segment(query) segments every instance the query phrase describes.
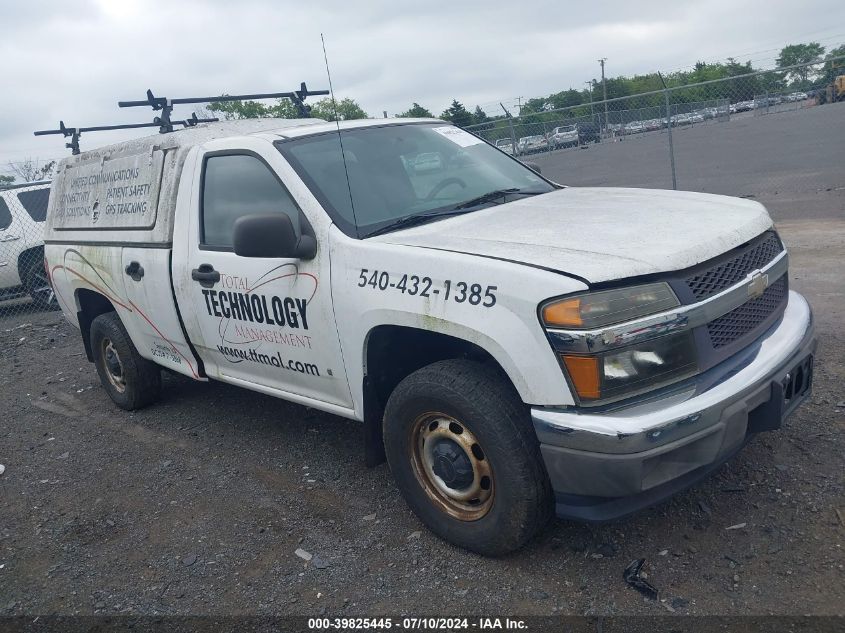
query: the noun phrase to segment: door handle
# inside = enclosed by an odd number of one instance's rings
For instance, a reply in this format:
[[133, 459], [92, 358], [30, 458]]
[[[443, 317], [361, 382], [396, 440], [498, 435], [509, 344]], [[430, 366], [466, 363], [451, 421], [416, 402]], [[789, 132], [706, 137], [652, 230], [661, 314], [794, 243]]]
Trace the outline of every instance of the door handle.
[[209, 264], [201, 264], [198, 269], [193, 269], [191, 275], [192, 279], [199, 282], [202, 287], [210, 288], [220, 280], [220, 273], [213, 268], [213, 265]]
[[0, 238], [0, 242], [8, 242], [15, 241], [20, 239], [20, 236], [14, 235], [10, 235]]
[[140, 281], [144, 274], [144, 270], [142, 266], [137, 261], [133, 261], [125, 267], [125, 273], [132, 278], [136, 282]]

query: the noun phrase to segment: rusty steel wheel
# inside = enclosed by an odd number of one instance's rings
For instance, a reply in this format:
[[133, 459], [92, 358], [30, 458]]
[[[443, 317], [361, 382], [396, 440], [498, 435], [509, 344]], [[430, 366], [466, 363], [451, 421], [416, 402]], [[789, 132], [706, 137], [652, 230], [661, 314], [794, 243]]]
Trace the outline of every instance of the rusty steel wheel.
[[499, 556], [515, 550], [539, 532], [550, 518], [554, 506], [552, 493], [528, 411], [514, 388], [497, 368], [467, 359], [448, 359], [425, 366], [407, 376], [392, 390], [384, 413], [383, 426], [385, 454], [400, 492], [415, 514], [436, 534], [454, 544], [485, 555]]
[[126, 387], [123, 364], [117, 351], [112, 341], [108, 338], [103, 338], [101, 342], [101, 354], [106, 376], [108, 380], [117, 392], [122, 393], [125, 391]]
[[136, 410], [156, 400], [161, 390], [160, 368], [150, 361], [141, 357], [130, 338], [118, 315], [114, 311], [98, 315], [91, 323], [90, 332], [90, 348], [95, 361], [95, 366], [101, 382], [111, 399], [120, 407], [127, 410]]
[[477, 438], [467, 426], [450, 416], [437, 412], [430, 412], [419, 416], [414, 422], [410, 438], [411, 461], [416, 478], [431, 500], [450, 516], [463, 521], [475, 521], [485, 516], [491, 509], [494, 499], [494, 479], [491, 466]]

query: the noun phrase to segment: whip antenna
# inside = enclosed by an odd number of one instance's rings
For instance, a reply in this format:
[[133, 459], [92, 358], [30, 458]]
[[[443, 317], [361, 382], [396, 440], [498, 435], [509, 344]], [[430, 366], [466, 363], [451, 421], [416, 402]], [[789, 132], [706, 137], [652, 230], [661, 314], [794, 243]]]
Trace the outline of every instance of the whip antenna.
[[335, 117], [336, 127], [347, 185], [349, 195], [350, 205], [356, 230], [356, 234], [359, 238], [358, 223], [354, 208], [354, 205], [345, 153], [343, 146], [342, 136], [339, 124], [339, 114], [334, 94], [327, 56], [324, 38], [322, 32], [320, 35], [326, 68], [331, 100]]

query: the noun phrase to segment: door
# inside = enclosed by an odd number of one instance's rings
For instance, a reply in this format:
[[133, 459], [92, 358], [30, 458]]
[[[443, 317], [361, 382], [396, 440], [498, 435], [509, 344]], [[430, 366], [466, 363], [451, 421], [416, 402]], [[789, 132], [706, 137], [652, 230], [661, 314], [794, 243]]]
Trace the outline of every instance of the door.
[[[194, 163], [189, 210], [179, 205], [174, 231], [173, 283], [188, 334], [204, 364], [207, 376], [246, 386], [311, 398], [342, 406], [351, 406], [351, 397], [342, 361], [329, 284], [329, 255], [324, 236], [317, 233], [281, 179], [278, 169], [287, 163], [269, 142], [242, 138], [208, 142], [185, 166], [185, 172]], [[311, 260], [241, 257], [232, 250], [234, 221], [248, 214], [284, 213], [289, 216], [298, 235], [307, 232], [318, 240], [317, 256]], [[180, 226], [189, 217], [187, 232]], [[183, 198], [184, 181], [178, 196]], [[183, 256], [182, 244], [188, 244]]]
[[18, 256], [21, 251], [23, 241], [19, 224], [15, 219], [5, 199], [0, 195], [0, 291], [17, 286], [21, 283], [18, 273]]

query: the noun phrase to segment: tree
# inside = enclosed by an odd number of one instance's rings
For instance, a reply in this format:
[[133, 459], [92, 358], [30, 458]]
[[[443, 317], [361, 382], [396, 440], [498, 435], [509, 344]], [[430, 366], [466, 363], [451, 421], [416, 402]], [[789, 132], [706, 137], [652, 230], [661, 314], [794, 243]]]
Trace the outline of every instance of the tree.
[[7, 187], [11, 185], [15, 182], [15, 177], [7, 175], [0, 175], [0, 189]]
[[270, 116], [268, 107], [258, 101], [227, 101], [225, 102], [212, 103], [208, 106], [208, 110], [213, 113], [218, 115], [222, 115], [224, 119], [229, 120], [260, 118]]
[[484, 111], [477, 105], [472, 115], [474, 125], [475, 124], [482, 124], [486, 123], [491, 120]]
[[56, 165], [56, 161], [50, 161], [42, 165], [38, 159], [28, 158], [25, 160], [17, 163], [9, 162], [9, 167], [13, 174], [25, 182], [31, 182], [51, 179]]
[[[785, 46], [781, 51], [777, 59], [777, 66], [782, 67], [800, 64], [807, 64], [819, 60], [825, 51], [825, 47], [816, 42], [812, 42], [805, 44], [795, 44]], [[787, 78], [791, 78], [797, 84], [806, 84], [810, 75], [815, 71], [808, 66], [804, 66], [785, 72]]]
[[845, 74], [845, 59], [840, 59], [836, 61], [831, 61], [836, 58], [845, 57], [845, 44], [831, 50], [825, 57], [825, 63], [822, 69], [822, 74], [821, 81], [825, 85], [830, 83], [839, 75]]
[[398, 117], [407, 118], [434, 118], [433, 113], [419, 104], [414, 102], [411, 108], [404, 112], [398, 115]]
[[301, 118], [299, 111], [292, 101], [286, 98], [279, 98], [275, 104], [267, 107], [267, 116], [276, 118], [291, 119]]
[[459, 127], [467, 127], [473, 123], [473, 118], [471, 113], [459, 102], [455, 98], [449, 108], [448, 108], [441, 114], [441, 118], [449, 121]]
[[357, 102], [350, 98], [345, 98], [336, 102], [336, 106], [332, 98], [328, 97], [311, 104], [311, 116], [329, 121], [334, 121], [339, 120], [343, 121], [368, 118], [368, 114], [364, 111]]
[[[208, 111], [227, 120], [262, 118], [269, 117], [291, 119], [301, 118], [299, 111], [290, 99], [281, 98], [274, 104], [269, 106], [256, 101], [233, 101], [213, 103], [208, 106]], [[341, 121], [365, 118], [369, 117], [354, 100], [346, 98], [337, 102], [337, 110]], [[310, 105], [312, 117], [335, 121], [334, 107], [331, 98], [325, 98]]]

